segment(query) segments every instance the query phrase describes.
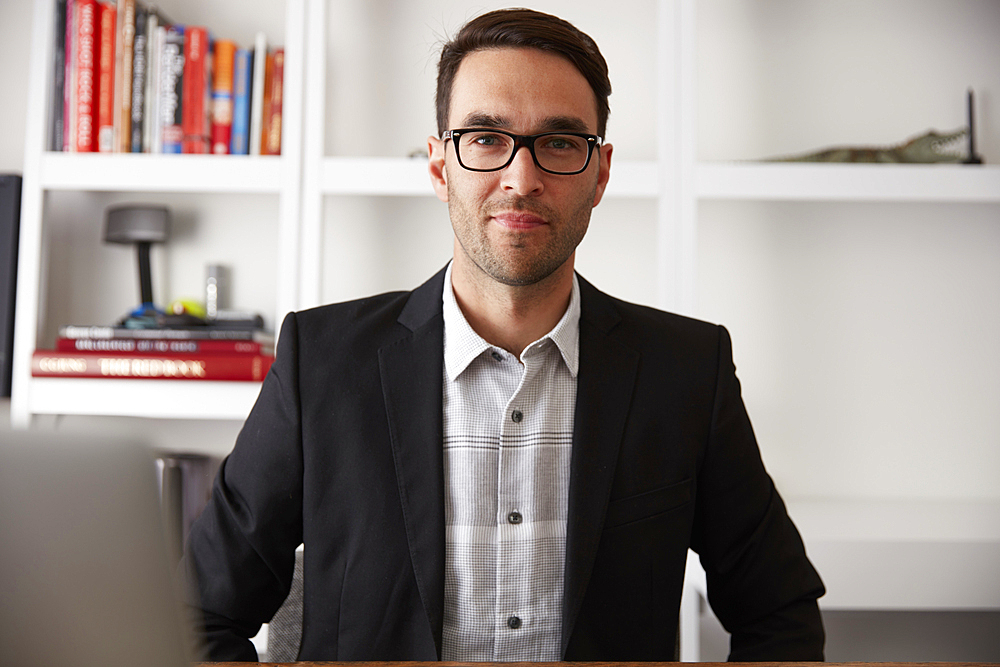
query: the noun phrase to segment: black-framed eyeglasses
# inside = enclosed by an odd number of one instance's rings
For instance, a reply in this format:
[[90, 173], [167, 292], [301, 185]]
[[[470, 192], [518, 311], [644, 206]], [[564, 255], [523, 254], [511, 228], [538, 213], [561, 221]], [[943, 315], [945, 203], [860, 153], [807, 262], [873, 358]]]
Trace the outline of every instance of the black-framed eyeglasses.
[[528, 149], [537, 167], [545, 172], [562, 175], [578, 174], [587, 169], [595, 148], [603, 143], [603, 139], [597, 135], [573, 132], [549, 132], [532, 135], [518, 135], [498, 129], [465, 128], [445, 131], [441, 140], [451, 139], [455, 147], [458, 162], [465, 169], [478, 172], [486, 172], [502, 170], [511, 164], [518, 149], [523, 146]]

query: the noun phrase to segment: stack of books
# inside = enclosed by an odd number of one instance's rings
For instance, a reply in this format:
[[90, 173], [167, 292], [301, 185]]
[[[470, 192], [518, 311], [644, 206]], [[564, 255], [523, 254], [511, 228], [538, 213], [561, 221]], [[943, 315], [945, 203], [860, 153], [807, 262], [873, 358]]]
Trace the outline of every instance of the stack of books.
[[130, 328], [122, 326], [65, 326], [60, 329], [55, 350], [35, 350], [32, 361], [32, 375], [36, 377], [158, 379], [234, 381], [262, 381], [274, 360], [274, 335], [262, 329], [206, 325], [200, 326], [160, 328]]
[[156, 9], [137, 0], [51, 0], [56, 6], [53, 94], [49, 149], [55, 151], [125, 153], [195, 153], [280, 155], [283, 88], [284, 48], [269, 49], [265, 35], [259, 32], [252, 48], [239, 48], [233, 41], [214, 38], [205, 26], [172, 24]]

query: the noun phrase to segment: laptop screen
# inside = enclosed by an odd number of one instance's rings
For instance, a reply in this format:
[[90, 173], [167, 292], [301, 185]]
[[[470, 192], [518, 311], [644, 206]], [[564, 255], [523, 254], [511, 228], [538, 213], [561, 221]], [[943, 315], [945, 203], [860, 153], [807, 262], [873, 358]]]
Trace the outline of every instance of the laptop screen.
[[140, 443], [119, 439], [49, 433], [0, 431], [0, 650], [5, 664], [87, 667], [188, 665], [188, 655], [158, 504], [156, 470], [151, 452]]

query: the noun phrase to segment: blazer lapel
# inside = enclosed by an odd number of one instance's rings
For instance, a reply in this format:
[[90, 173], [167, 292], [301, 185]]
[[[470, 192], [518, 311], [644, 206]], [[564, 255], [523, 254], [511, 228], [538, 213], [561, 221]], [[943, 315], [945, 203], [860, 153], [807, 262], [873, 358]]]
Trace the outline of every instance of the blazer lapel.
[[581, 278], [580, 360], [571, 462], [563, 607], [562, 614], [562, 653], [565, 654], [590, 577], [601, 535], [621, 442], [631, 402], [640, 354], [609, 337], [610, 332], [621, 319], [611, 300]]
[[445, 541], [443, 461], [442, 451], [443, 433], [442, 401], [443, 325], [441, 302], [443, 270], [412, 293], [398, 320], [410, 332], [398, 341], [379, 349], [379, 360], [385, 405], [398, 484], [410, 553], [417, 585], [428, 617], [439, 659], [442, 638]]

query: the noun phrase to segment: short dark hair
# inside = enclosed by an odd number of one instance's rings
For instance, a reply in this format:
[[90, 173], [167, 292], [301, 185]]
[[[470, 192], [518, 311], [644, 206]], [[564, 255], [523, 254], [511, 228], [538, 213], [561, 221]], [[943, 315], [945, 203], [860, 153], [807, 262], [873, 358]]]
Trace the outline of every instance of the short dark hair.
[[438, 67], [436, 102], [437, 121], [439, 137], [447, 128], [453, 82], [460, 65], [466, 55], [481, 50], [504, 48], [534, 48], [559, 55], [570, 61], [586, 79], [594, 93], [597, 105], [598, 134], [604, 137], [610, 109], [608, 99], [611, 93], [611, 86], [606, 62], [594, 40], [568, 22], [555, 16], [528, 9], [513, 8], [498, 10], [484, 14], [466, 23], [455, 37], [443, 46]]

